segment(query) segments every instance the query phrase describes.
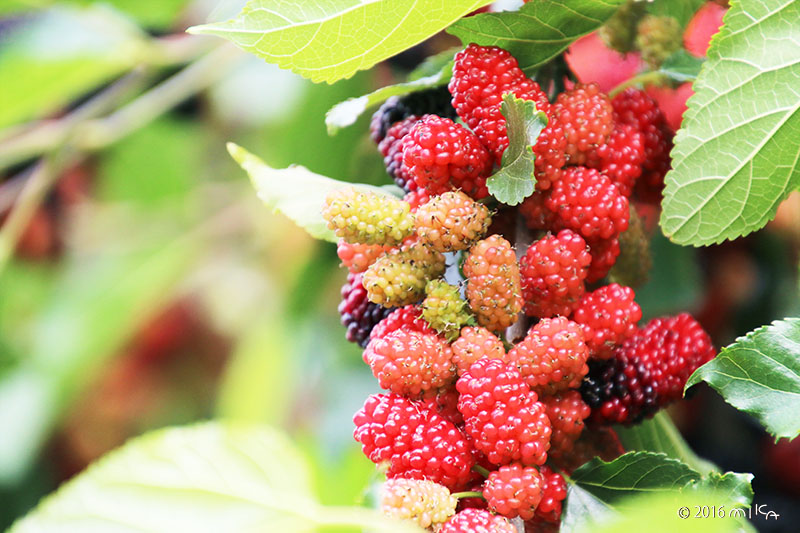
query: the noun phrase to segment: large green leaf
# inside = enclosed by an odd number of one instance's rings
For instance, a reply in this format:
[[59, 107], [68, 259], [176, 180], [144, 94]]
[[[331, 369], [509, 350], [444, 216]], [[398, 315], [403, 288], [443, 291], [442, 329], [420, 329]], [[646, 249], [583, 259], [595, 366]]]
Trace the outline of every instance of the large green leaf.
[[381, 194], [390, 194], [392, 187], [382, 188], [361, 184], [353, 184], [336, 180], [316, 174], [300, 166], [296, 166], [285, 169], [272, 169], [260, 159], [234, 143], [228, 143], [228, 149], [230, 154], [250, 176], [252, 182], [259, 196], [265, 204], [287, 216], [314, 237], [332, 242], [337, 242], [337, 238], [327, 225], [321, 213], [328, 192], [345, 187], [354, 187], [360, 190]]
[[84, 8], [62, 6], [38, 13], [12, 27], [0, 39], [0, 128], [33, 118], [39, 118], [57, 110], [73, 100], [129, 68], [138, 60], [146, 45], [142, 35], [134, 25], [117, 13], [107, 8], [95, 6]]
[[244, 531], [268, 530], [301, 532], [312, 530], [310, 520], [303, 510], [312, 508], [314, 502], [309, 472], [303, 459], [283, 435], [271, 430], [208, 423], [185, 428], [160, 430], [134, 440], [110, 454], [41, 503], [35, 511], [11, 527], [10, 533], [42, 531]]
[[684, 440], [670, 418], [666, 411], [660, 411], [652, 418], [630, 427], [619, 427], [615, 429], [625, 450], [632, 451], [645, 451], [663, 453], [670, 457], [681, 461], [700, 473], [705, 474], [716, 470], [716, 466], [697, 456]]
[[537, 110], [535, 102], [518, 98], [512, 94], [506, 94], [501, 105], [501, 111], [506, 120], [509, 144], [503, 155], [501, 168], [487, 180], [488, 191], [499, 201], [509, 205], [517, 205], [533, 193], [535, 188], [534, 165], [535, 157], [532, 148], [547, 123], [547, 117], [543, 112]]
[[667, 176], [661, 223], [664, 233], [677, 243], [706, 245], [741, 236], [761, 228], [773, 217], [778, 204], [800, 184], [798, 165], [800, 146], [800, 93], [796, 85], [800, 74], [800, 41], [796, 40], [797, 22], [800, 18], [800, 3], [789, 0], [738, 0], [725, 15], [723, 29], [713, 40], [705, 63], [694, 85], [696, 93], [689, 101], [682, 128], [678, 133], [673, 155], [673, 170]]
[[730, 505], [738, 505], [748, 508], [753, 499], [754, 495], [751, 484], [754, 476], [750, 474], [728, 472], [724, 474], [712, 472], [699, 481], [691, 483], [685, 488], [690, 491], [702, 492], [713, 491], [723, 497], [723, 501]]
[[[589, 523], [577, 530], [573, 529], [567, 530], [585, 533], [629, 533], [633, 531], [646, 531], [650, 533], [731, 533], [749, 531], [755, 533], [754, 529], [742, 519], [731, 517], [729, 512], [733, 507], [722, 492], [702, 491], [695, 493], [687, 493], [678, 495], [671, 493], [642, 494], [625, 498], [625, 512], [610, 516], [601, 521], [591, 517]], [[721, 508], [726, 516], [712, 517], [711, 511], [712, 506], [718, 514]], [[704, 509], [707, 513], [706, 518], [702, 516]]]
[[349, 77], [428, 38], [477, 8], [489, 4], [491, 0], [416, 0], [410, 4], [407, 0], [309, 0], [301, 3], [289, 0], [250, 0], [241, 13], [233, 20], [190, 28], [190, 32], [216, 35], [227, 39], [247, 51], [318, 82], [332, 82]]
[[575, 471], [572, 476], [573, 481], [602, 501], [613, 502], [632, 493], [679, 490], [691, 482], [700, 480], [701, 476], [687, 465], [675, 459], [670, 458], [663, 454], [648, 452], [629, 452], [610, 462], [605, 462], [598, 458], [595, 458]]
[[[676, 516], [679, 506], [689, 506], [695, 503], [702, 505], [712, 505], [712, 500], [731, 508], [735, 506], [747, 507], [752, 500], [753, 495], [750, 483], [753, 475], [731, 473], [721, 474], [714, 472], [702, 475], [687, 464], [659, 453], [637, 451], [628, 453], [610, 462], [595, 458], [575, 471], [569, 480], [570, 484], [565, 510], [565, 523], [569, 524], [569, 531], [595, 531], [593, 523], [613, 523], [637, 512], [637, 496], [660, 494], [673, 504], [669, 514], [657, 517], [657, 522]], [[737, 523], [737, 528], [746, 529], [750, 525]]]
[[136, 439], [108, 455], [46, 499], [30, 514], [13, 525], [8, 533], [101, 531], [105, 533], [144, 531], [173, 531], [251, 533], [262, 531], [311, 532], [328, 525], [366, 527], [375, 531], [403, 533], [420, 533], [419, 529], [387, 520], [379, 512], [356, 508], [330, 508], [319, 505], [312, 491], [312, 479], [305, 459], [283, 434], [265, 427], [211, 423], [205, 423], [189, 427], [160, 430]]
[[778, 438], [786, 437], [793, 438], [800, 434], [800, 331], [800, 318], [792, 318], [778, 321], [749, 333], [721, 351], [715, 358], [695, 371], [687, 382], [687, 388], [701, 381], [705, 381], [718, 391], [729, 404], [756, 417], [772, 435]]
[[519, 11], [482, 14], [460, 20], [449, 28], [448, 32], [460, 38], [464, 44], [474, 43], [485, 46], [498, 46], [511, 52], [517, 59], [520, 66], [529, 73], [562, 53], [576, 39], [595, 30], [604, 24], [625, 0], [537, 0], [524, 5]]

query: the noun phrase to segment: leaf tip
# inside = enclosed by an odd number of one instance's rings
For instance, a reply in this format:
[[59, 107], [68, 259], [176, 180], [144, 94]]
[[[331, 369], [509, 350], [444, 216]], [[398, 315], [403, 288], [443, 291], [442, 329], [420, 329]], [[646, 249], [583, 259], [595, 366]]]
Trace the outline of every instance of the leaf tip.
[[194, 35], [212, 34], [214, 33], [212, 29], [214, 27], [210, 24], [204, 24], [202, 25], [198, 25], [192, 26], [186, 29], [186, 33]]
[[355, 98], [351, 98], [339, 103], [334, 106], [326, 113], [325, 122], [328, 134], [333, 135], [339, 131], [339, 129], [349, 126], [355, 123], [359, 116], [367, 109], [369, 101], [367, 95]]
[[226, 148], [229, 154], [237, 163], [241, 165], [245, 159], [249, 152], [237, 144], [233, 142], [226, 142]]

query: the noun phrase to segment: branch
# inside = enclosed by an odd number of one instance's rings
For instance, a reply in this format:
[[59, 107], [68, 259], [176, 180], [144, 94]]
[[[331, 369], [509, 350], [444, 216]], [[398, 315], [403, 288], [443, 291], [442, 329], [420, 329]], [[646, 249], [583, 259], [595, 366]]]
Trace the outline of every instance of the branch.
[[[9, 217], [0, 230], [0, 273], [4, 269], [29, 221], [66, 165], [77, 162], [88, 152], [100, 149], [114, 143], [147, 124], [193, 95], [205, 89], [222, 77], [241, 55], [233, 46], [225, 45], [214, 50], [105, 118], [93, 118], [106, 112], [125, 97], [133, 87], [142, 82], [141, 73], [133, 72], [45, 130], [35, 130], [0, 146], [0, 168], [29, 158], [40, 153], [50, 153], [35, 166], [28, 179], [16, 177], [8, 181], [9, 186], [20, 191]], [[12, 192], [0, 187], [0, 198], [8, 199]]]

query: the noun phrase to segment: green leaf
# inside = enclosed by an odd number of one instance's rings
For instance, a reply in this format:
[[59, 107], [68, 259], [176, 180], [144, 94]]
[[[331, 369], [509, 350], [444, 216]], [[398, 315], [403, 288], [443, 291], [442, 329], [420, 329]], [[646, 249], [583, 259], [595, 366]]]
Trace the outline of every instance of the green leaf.
[[741, 0], [734, 3], [725, 16], [723, 28], [712, 41], [707, 60], [694, 84], [695, 94], [689, 101], [682, 128], [677, 134], [673, 153], [673, 169], [666, 177], [661, 225], [664, 233], [677, 243], [701, 246], [739, 237], [761, 228], [774, 216], [778, 204], [800, 184], [798, 165], [800, 146], [800, 101], [796, 82], [800, 75], [800, 43], [796, 38], [796, 21], [800, 19], [800, 3], [789, 0]]
[[428, 38], [477, 8], [489, 4], [491, 0], [417, 0], [411, 4], [406, 0], [315, 0], [301, 3], [287, 0], [250, 0], [238, 16], [230, 21], [189, 28], [188, 32], [216, 35], [227, 39], [246, 51], [318, 82], [332, 82], [349, 77]]
[[361, 184], [355, 184], [336, 180], [316, 174], [300, 166], [295, 166], [284, 169], [273, 169], [257, 157], [235, 143], [228, 143], [228, 151], [233, 158], [249, 175], [259, 197], [268, 206], [284, 214], [314, 237], [331, 242], [339, 241], [329, 228], [321, 213], [327, 195], [331, 191], [345, 187], [354, 187], [359, 190], [386, 195], [393, 195], [397, 188], [391, 186], [384, 188]]
[[518, 11], [482, 14], [462, 19], [448, 28], [448, 32], [460, 38], [464, 45], [474, 43], [485, 46], [498, 46], [507, 50], [517, 59], [521, 68], [529, 73], [564, 52], [572, 42], [602, 26], [625, 0], [537, 0], [526, 4]]
[[595, 458], [579, 468], [572, 474], [572, 481], [599, 499], [614, 504], [619, 498], [639, 492], [676, 491], [693, 481], [699, 480], [701, 476], [684, 463], [660, 453], [644, 452], [629, 452], [610, 462]]
[[748, 474], [728, 472], [724, 474], [713, 472], [699, 481], [688, 484], [686, 490], [690, 491], [709, 492], [713, 492], [720, 495], [721, 499], [731, 506], [737, 505], [748, 508], [753, 500], [754, 495], [751, 484], [754, 477], [752, 474]]
[[518, 98], [510, 92], [502, 98], [501, 111], [506, 120], [509, 145], [503, 155], [501, 168], [487, 180], [488, 191], [499, 201], [509, 205], [517, 205], [533, 193], [535, 188], [534, 165], [535, 156], [532, 149], [542, 131], [547, 124], [547, 116], [542, 112], [537, 110], [535, 102]]
[[[660, 524], [676, 519], [675, 524], [679, 529], [666, 529], [663, 531], [683, 531], [685, 526], [680, 524], [681, 519], [677, 519], [677, 512], [681, 506], [689, 506], [691, 513], [687, 518], [694, 518], [694, 505], [724, 505], [728, 511], [735, 506], [744, 507], [749, 506], [753, 496], [750, 484], [753, 475], [729, 473], [722, 475], [714, 472], [702, 477], [687, 465], [663, 455], [645, 452], [631, 452], [607, 463], [597, 458], [576, 470], [569, 480], [568, 494], [564, 509], [564, 526], [567, 531], [624, 531], [618, 523], [630, 524], [632, 516], [637, 516], [641, 508], [641, 498], [655, 498], [666, 503], [663, 509], [651, 510], [649, 520]], [[737, 524], [733, 530], [748, 528], [749, 524]], [[685, 531], [705, 531], [691, 526]]]
[[341, 128], [349, 126], [355, 123], [359, 116], [369, 108], [378, 105], [393, 96], [400, 96], [423, 90], [441, 85], [449, 81], [452, 69], [452, 59], [437, 73], [411, 81], [384, 87], [363, 96], [348, 99], [337, 104], [326, 113], [325, 121], [329, 134], [334, 134]]
[[705, 474], [716, 470], [716, 466], [697, 456], [684, 440], [668, 415], [665, 411], [659, 411], [655, 416], [631, 427], [616, 427], [615, 429], [625, 450], [634, 451], [643, 451], [663, 453], [672, 458], [682, 461], [698, 472]]
[[647, 2], [647, 11], [652, 14], [662, 16], [670, 16], [676, 19], [682, 27], [687, 25], [695, 13], [705, 2], [705, 0], [657, 0], [656, 2]]
[[778, 438], [793, 438], [800, 435], [800, 359], [800, 318], [789, 318], [758, 329], [738, 339], [731, 345], [725, 348], [713, 359], [695, 371], [687, 382], [686, 389], [701, 381], [709, 383], [731, 405], [756, 417], [772, 435]]
[[[754, 531], [747, 523], [743, 524], [728, 514], [732, 507], [722, 494], [709, 491], [700, 492], [643, 494], [625, 498], [623, 502], [625, 511], [600, 522], [579, 530], [583, 533], [627, 533], [645, 530], [649, 533], [731, 533], [745, 531]], [[723, 507], [726, 516], [713, 518], [710, 513], [712, 505], [717, 511]], [[687, 513], [685, 519], [677, 515], [683, 507]], [[696, 515], [702, 513], [704, 507], [708, 513], [707, 519]]]
[[31, 513], [11, 526], [9, 533], [24, 533], [44, 531], [101, 531], [108, 533], [139, 531], [173, 531], [251, 533], [263, 531], [311, 532], [338, 526], [388, 533], [423, 533], [419, 528], [385, 517], [377, 511], [355, 507], [325, 507], [320, 505], [313, 494], [311, 473], [304, 457], [283, 434], [267, 427], [210, 422], [188, 427], [160, 430], [135, 439], [109, 454], [40, 503]]
[[134, 65], [140, 57], [146, 44], [142, 34], [130, 21], [108, 8], [94, 6], [81, 9], [61, 6], [34, 15], [8, 30], [0, 39], [0, 103], [0, 128], [30, 119], [42, 117], [55, 111]]
[[227, 531], [255, 531], [258, 523], [263, 530], [286, 531], [309, 531], [313, 529], [309, 516], [315, 505], [312, 492], [310, 474], [303, 458], [283, 435], [271, 429], [208, 423], [184, 428], [161, 430], [133, 440], [104, 458], [45, 500], [29, 515], [12, 526], [9, 533], [22, 533], [38, 531]]
[[694, 81], [697, 77], [705, 61], [703, 58], [699, 58], [690, 54], [686, 50], [681, 49], [665, 60], [660, 67], [659, 71], [667, 76], [672, 80], [679, 83], [690, 81]]

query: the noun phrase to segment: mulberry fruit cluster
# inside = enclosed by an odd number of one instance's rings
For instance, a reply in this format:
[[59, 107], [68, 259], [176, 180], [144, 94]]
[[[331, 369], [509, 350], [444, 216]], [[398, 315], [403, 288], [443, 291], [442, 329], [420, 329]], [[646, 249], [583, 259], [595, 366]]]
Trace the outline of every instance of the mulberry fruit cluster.
[[[595, 456], [610, 460], [623, 452], [611, 424], [635, 424], [680, 397], [689, 374], [716, 354], [707, 333], [687, 314], [655, 320], [641, 327], [642, 312], [632, 285], [645, 276], [648, 234], [637, 214], [637, 205], [657, 200], [668, 165], [671, 133], [658, 106], [642, 91], [630, 88], [611, 98], [593, 84], [577, 84], [551, 97], [525, 75], [509, 51], [472, 44], [456, 55], [449, 87], [412, 97], [390, 99], [374, 115], [370, 131], [392, 179], [405, 190], [404, 200], [352, 188], [331, 192], [322, 212], [330, 229], [339, 239], [337, 253], [348, 274], [339, 309], [348, 339], [364, 347], [363, 358], [384, 393], [370, 395], [354, 417], [354, 435], [366, 456], [386, 474], [380, 505], [385, 515], [440, 532], [515, 532], [509, 520], [522, 519], [529, 531], [558, 531], [567, 485], [559, 471], [570, 472]], [[489, 195], [486, 181], [501, 161], [509, 142], [501, 104], [506, 94], [533, 101], [548, 121], [533, 147], [535, 191], [518, 206], [505, 206]]]

